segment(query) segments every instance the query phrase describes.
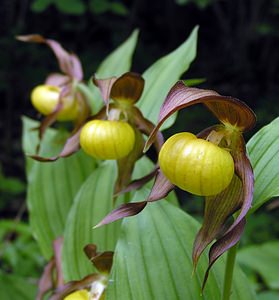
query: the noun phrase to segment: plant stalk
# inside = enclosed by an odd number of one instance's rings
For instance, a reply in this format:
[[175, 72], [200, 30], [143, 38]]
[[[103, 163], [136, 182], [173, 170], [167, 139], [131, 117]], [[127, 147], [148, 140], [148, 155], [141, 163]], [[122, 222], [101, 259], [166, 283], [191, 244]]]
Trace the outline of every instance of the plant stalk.
[[223, 291], [223, 295], [222, 300], [229, 300], [231, 295], [231, 289], [232, 285], [233, 273], [234, 269], [235, 261], [236, 256], [238, 247], [238, 243], [232, 247], [228, 252], [226, 263], [225, 275]]

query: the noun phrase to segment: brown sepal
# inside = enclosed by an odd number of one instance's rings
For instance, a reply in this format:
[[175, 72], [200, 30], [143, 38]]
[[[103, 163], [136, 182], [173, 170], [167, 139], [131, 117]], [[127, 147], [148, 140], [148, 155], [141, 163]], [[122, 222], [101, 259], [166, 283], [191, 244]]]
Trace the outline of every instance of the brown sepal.
[[97, 252], [97, 246], [94, 244], [89, 244], [85, 246], [83, 250], [89, 259], [93, 264], [97, 270], [101, 273], [103, 273], [108, 274], [110, 271], [112, 266], [113, 260], [113, 251]]
[[110, 96], [114, 101], [119, 101], [128, 102], [132, 104], [136, 103], [138, 101], [142, 94], [144, 87], [144, 81], [143, 77], [139, 74], [130, 72], [127, 72], [117, 79], [111, 87]]
[[246, 104], [235, 98], [219, 95], [216, 91], [187, 87], [182, 81], [178, 81], [172, 88], [168, 94], [160, 110], [158, 123], [152, 132], [145, 146], [145, 152], [150, 146], [154, 140], [157, 132], [166, 119], [170, 117], [172, 114], [181, 109], [196, 104], [201, 103], [207, 106], [220, 121], [224, 124], [230, 124], [236, 127], [240, 131], [246, 131], [252, 128], [256, 121], [255, 115], [251, 109]]

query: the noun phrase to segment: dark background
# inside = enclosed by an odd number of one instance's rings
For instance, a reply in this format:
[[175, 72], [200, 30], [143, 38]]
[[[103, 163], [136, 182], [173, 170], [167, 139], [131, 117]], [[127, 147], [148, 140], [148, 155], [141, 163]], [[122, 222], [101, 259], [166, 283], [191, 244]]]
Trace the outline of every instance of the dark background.
[[[135, 53], [132, 70], [141, 73], [153, 62], [177, 47], [185, 40], [195, 25], [200, 25], [197, 58], [183, 78], [207, 78], [200, 87], [213, 89], [222, 94], [234, 96], [246, 102], [255, 110], [258, 120], [256, 130], [279, 115], [278, 95], [279, 91], [278, 79], [279, 55], [279, 0], [147, 0], [123, 1], [102, 0], [1, 0], [0, 17], [0, 90], [1, 106], [0, 127], [1, 131], [0, 148], [1, 166], [0, 189], [0, 202], [1, 216], [14, 217], [24, 203], [25, 193], [24, 157], [21, 148], [21, 116], [26, 115], [36, 118], [36, 113], [30, 103], [29, 95], [32, 88], [43, 82], [49, 72], [58, 70], [57, 62], [52, 53], [47, 47], [41, 45], [27, 44], [16, 41], [14, 37], [21, 34], [38, 33], [61, 42], [64, 47], [77, 53], [81, 59], [85, 70], [85, 78], [89, 78], [95, 71], [101, 60], [127, 38], [136, 27], [140, 29], [139, 42]], [[208, 116], [204, 109], [196, 108], [181, 113], [173, 131], [184, 129], [197, 131], [208, 125]]]

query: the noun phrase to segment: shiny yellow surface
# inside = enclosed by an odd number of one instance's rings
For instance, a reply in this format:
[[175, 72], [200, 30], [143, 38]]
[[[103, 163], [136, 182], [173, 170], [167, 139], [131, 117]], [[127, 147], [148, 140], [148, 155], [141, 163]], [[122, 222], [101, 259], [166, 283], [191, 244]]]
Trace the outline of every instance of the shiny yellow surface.
[[[31, 101], [33, 105], [38, 111], [44, 115], [48, 115], [54, 111], [58, 103], [59, 99], [60, 88], [55, 86], [45, 85], [39, 85], [32, 90], [31, 97]], [[68, 121], [76, 119], [78, 115], [79, 111], [78, 102], [73, 99], [73, 97], [67, 96], [62, 99], [63, 103], [63, 107], [61, 111], [60, 111], [58, 115], [57, 120], [64, 121]]]
[[89, 300], [90, 298], [89, 299], [90, 294], [87, 290], [83, 289], [85, 290], [80, 290], [72, 293], [65, 297], [64, 300]]
[[234, 172], [234, 164], [233, 159], [229, 152], [205, 140], [196, 138], [196, 136], [190, 133], [184, 132], [173, 135], [165, 142], [159, 154], [159, 161], [160, 167], [164, 175], [174, 184], [184, 190], [197, 195], [205, 196], [216, 195], [226, 188], [231, 182]]
[[118, 159], [122, 158], [126, 156], [130, 153], [134, 146], [135, 140], [135, 134], [133, 128], [126, 122], [118, 121], [98, 120], [94, 120], [85, 124], [85, 125], [82, 129], [80, 137], [80, 144], [83, 150], [88, 154], [96, 158], [101, 159]]

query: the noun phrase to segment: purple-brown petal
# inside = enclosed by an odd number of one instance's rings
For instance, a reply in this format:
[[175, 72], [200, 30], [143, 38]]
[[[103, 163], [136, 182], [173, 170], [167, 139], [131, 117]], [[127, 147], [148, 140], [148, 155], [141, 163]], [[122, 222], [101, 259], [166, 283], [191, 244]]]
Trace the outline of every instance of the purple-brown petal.
[[36, 300], [42, 300], [47, 292], [53, 289], [53, 271], [55, 267], [55, 262], [53, 257], [49, 262], [44, 268], [43, 274], [42, 275], [39, 281], [38, 286], [38, 291], [36, 296]]
[[47, 39], [42, 36], [38, 34], [30, 34], [32, 35], [18, 36], [17, 38], [18, 40], [26, 42], [44, 43], [46, 44], [51, 48], [55, 55], [58, 61], [61, 71], [63, 72], [72, 78], [74, 78], [78, 80], [78, 81], [82, 80], [83, 76], [82, 67], [80, 62], [76, 55], [68, 53], [57, 41], [51, 39]]
[[214, 196], [206, 197], [204, 219], [202, 226], [197, 235], [194, 243], [193, 252], [193, 258], [194, 267], [195, 269], [200, 256], [206, 247], [215, 239], [219, 236], [224, 229], [227, 221], [230, 216], [241, 206], [242, 198], [242, 184], [240, 180], [237, 176], [234, 176], [229, 186], [222, 192]]
[[59, 87], [63, 87], [64, 85], [69, 84], [71, 80], [69, 76], [60, 74], [61, 73], [52, 73], [46, 78], [45, 83], [47, 85], [55, 86]]
[[37, 155], [30, 155], [30, 157], [38, 161], [43, 162], [51, 162], [55, 161], [60, 158], [64, 158], [69, 156], [76, 152], [80, 149], [80, 144], [79, 144], [81, 128], [80, 129], [67, 139], [67, 140], [62, 150], [57, 156], [49, 157], [44, 157]]
[[56, 287], [58, 287], [63, 286], [64, 282], [63, 276], [62, 265], [62, 253], [63, 237], [56, 238], [53, 242], [54, 257], [56, 270]]
[[223, 253], [237, 244], [240, 239], [245, 227], [246, 220], [242, 219], [233, 229], [223, 236], [223, 237], [213, 244], [209, 252], [209, 264], [204, 277], [202, 286], [202, 290], [204, 290], [208, 277], [210, 269], [216, 261]]
[[[155, 127], [155, 126], [152, 122], [145, 118], [141, 112], [137, 107], [133, 107], [132, 110], [133, 120], [137, 128], [144, 134], [148, 136], [151, 134]], [[164, 142], [164, 138], [161, 132], [159, 130], [156, 134], [154, 141], [154, 145], [158, 155]]]
[[154, 184], [148, 197], [146, 201], [149, 202], [153, 202], [164, 198], [173, 190], [175, 186], [167, 179], [161, 171], [160, 169], [159, 169], [156, 176]]
[[94, 75], [93, 80], [93, 82], [99, 89], [103, 100], [106, 107], [107, 111], [108, 112], [110, 97], [111, 90], [112, 86], [117, 79], [117, 77], [113, 77], [105, 79], [97, 79]]
[[111, 223], [117, 220], [121, 219], [125, 217], [133, 216], [141, 212], [145, 207], [147, 203], [146, 201], [142, 201], [142, 202], [129, 203], [120, 205], [120, 206], [107, 215], [104, 219], [95, 226], [93, 227], [96, 228]]
[[141, 96], [144, 88], [144, 80], [140, 74], [129, 72], [124, 74], [115, 81], [111, 89], [110, 96], [113, 100], [121, 102], [121, 101], [126, 102], [132, 103], [133, 104], [137, 102]]
[[168, 94], [162, 106], [160, 111], [158, 123], [154, 129], [146, 143], [145, 150], [146, 151], [154, 141], [157, 132], [166, 119], [170, 117], [172, 114], [181, 109], [199, 103], [205, 104], [223, 124], [230, 124], [236, 127], [241, 131], [245, 131], [251, 129], [254, 125], [256, 121], [253, 111], [245, 104], [239, 100], [234, 98], [219, 95], [216, 91], [187, 87], [182, 81], [178, 81], [172, 88]]
[[114, 196], [118, 196], [134, 190], [140, 189], [141, 187], [154, 178], [154, 177], [157, 173], [158, 169], [158, 166], [156, 166], [151, 172], [143, 177], [132, 181], [127, 187], [123, 189], [118, 193]]

